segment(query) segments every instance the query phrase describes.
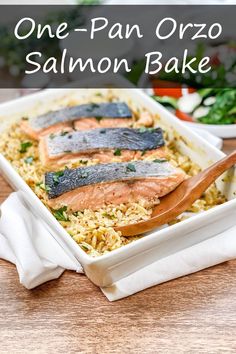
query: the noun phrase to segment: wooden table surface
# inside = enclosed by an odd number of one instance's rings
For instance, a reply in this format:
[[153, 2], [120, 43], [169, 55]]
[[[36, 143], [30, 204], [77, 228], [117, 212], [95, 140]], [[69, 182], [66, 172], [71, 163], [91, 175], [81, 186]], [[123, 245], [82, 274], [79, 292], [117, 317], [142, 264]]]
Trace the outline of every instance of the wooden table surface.
[[[102, 353], [154, 353], [236, 353], [236, 261], [228, 262], [205, 270], [149, 289], [125, 299], [112, 303], [107, 300], [98, 288], [91, 283], [85, 276], [66, 271], [60, 279], [49, 282], [33, 290], [29, 291], [24, 288], [19, 283], [15, 267], [7, 262], [0, 260], [0, 353], [38, 353]], [[11, 191], [6, 182], [0, 178], [0, 201], [4, 200]], [[236, 140], [227, 140], [223, 146], [227, 153], [236, 147]]]

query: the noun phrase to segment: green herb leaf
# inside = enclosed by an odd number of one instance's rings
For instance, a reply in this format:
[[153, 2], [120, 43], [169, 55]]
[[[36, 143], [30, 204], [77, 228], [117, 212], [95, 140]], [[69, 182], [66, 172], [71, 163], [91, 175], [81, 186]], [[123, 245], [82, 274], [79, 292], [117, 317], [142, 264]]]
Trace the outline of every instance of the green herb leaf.
[[205, 116], [198, 119], [198, 121], [199, 121], [206, 124], [234, 124], [236, 121], [236, 109], [235, 111], [236, 103], [236, 89], [219, 89], [216, 95], [216, 100], [209, 111]]
[[22, 120], [26, 120], [25, 121], [30, 119], [27, 117], [22, 117]]
[[203, 99], [204, 98], [208, 96], [213, 94], [214, 93], [214, 89], [210, 88], [203, 88], [201, 89], [200, 89], [197, 91], [200, 95]]
[[52, 189], [47, 185], [45, 185], [44, 188], [47, 193]]
[[144, 156], [146, 154], [146, 150], [143, 150], [141, 154], [141, 156]]
[[70, 132], [67, 131], [63, 131], [59, 134], [62, 136], [64, 136], [68, 134]]
[[95, 119], [99, 122], [104, 118], [101, 116], [95, 116]]
[[88, 245], [84, 243], [81, 243], [80, 245], [84, 250], [89, 251], [90, 249]]
[[56, 219], [60, 221], [67, 221], [69, 220], [67, 215], [63, 214], [67, 211], [67, 207], [65, 206], [57, 210], [53, 210], [53, 214]]
[[165, 159], [154, 159], [153, 162], [158, 163], [163, 163], [168, 161]]
[[92, 112], [95, 108], [99, 108], [99, 105], [95, 103], [91, 103], [90, 106], [88, 106], [86, 110], [89, 112]]
[[33, 145], [32, 142], [28, 141], [24, 142], [21, 143], [19, 152], [22, 153], [23, 153], [27, 152], [28, 148], [32, 146]]
[[34, 159], [33, 156], [30, 156], [24, 159], [25, 163], [26, 163], [31, 165]]
[[178, 108], [177, 99], [169, 96], [153, 96], [153, 97], [155, 100], [163, 105], [168, 106], [170, 106], [176, 109]]
[[136, 172], [136, 169], [134, 164], [130, 163], [129, 162], [126, 168], [127, 172]]
[[89, 160], [80, 160], [79, 162], [84, 165], [87, 165], [88, 161]]
[[57, 185], [59, 182], [59, 177], [63, 176], [64, 175], [64, 171], [57, 171], [59, 172], [55, 172], [53, 175], [53, 180], [55, 185]]
[[51, 133], [49, 136], [50, 139], [53, 139], [55, 136], [55, 134]]
[[101, 215], [107, 218], [112, 220], [116, 218], [114, 214], [110, 214], [106, 212], [105, 212]]
[[94, 108], [99, 108], [99, 104], [95, 103], [92, 103], [91, 106], [91, 108], [96, 109]]
[[118, 147], [114, 152], [114, 156], [121, 156], [121, 151]]
[[141, 133], [148, 132], [154, 132], [155, 130], [155, 128], [152, 128], [142, 127], [140, 128], [139, 129], [140, 134]]
[[38, 182], [40, 183], [36, 183], [36, 186], [47, 192], [48, 192], [52, 189], [50, 187], [46, 185], [42, 182]]

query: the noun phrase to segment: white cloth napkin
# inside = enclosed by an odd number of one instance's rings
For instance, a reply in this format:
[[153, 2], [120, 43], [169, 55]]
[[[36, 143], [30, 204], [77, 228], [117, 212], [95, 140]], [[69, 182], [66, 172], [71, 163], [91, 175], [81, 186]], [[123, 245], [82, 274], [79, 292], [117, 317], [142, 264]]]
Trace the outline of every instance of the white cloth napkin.
[[[15, 264], [18, 272], [20, 281], [26, 288], [31, 289], [49, 280], [58, 278], [66, 268], [81, 273], [83, 272], [82, 267], [78, 267], [69, 257], [44, 226], [43, 222], [36, 218], [23, 204], [18, 193], [12, 193], [1, 206], [0, 231], [0, 257]], [[113, 286], [101, 289], [107, 298], [111, 301], [117, 300], [135, 293], [147, 288], [178, 277], [186, 275], [228, 260], [236, 258], [236, 226], [208, 240], [169, 256], [150, 265], [117, 282]]]

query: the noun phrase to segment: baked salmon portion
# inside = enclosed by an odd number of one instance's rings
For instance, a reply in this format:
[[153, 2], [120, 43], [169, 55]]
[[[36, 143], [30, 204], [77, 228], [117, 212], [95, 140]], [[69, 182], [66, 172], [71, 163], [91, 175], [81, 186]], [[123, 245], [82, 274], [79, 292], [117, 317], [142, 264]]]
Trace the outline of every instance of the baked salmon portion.
[[129, 126], [132, 122], [132, 113], [126, 103], [120, 102], [111, 102], [107, 103], [102, 103], [98, 104], [92, 103], [68, 107], [56, 111], [52, 111], [40, 116], [33, 117], [27, 120], [22, 120], [21, 127], [24, 132], [32, 138], [37, 140], [44, 135], [57, 132], [65, 128], [71, 129], [75, 124], [75, 129], [85, 130], [109, 126]]
[[136, 202], [142, 200], [155, 204], [159, 198], [169, 193], [177, 187], [186, 177], [185, 173], [181, 170], [174, 167], [167, 161], [153, 160], [155, 161], [134, 161], [130, 163], [125, 162], [119, 163], [100, 164], [92, 166], [73, 169], [67, 169], [57, 172], [49, 172], [45, 174], [45, 184], [48, 195], [48, 205], [54, 209], [58, 209], [65, 206], [73, 212], [86, 209], [96, 210], [106, 205], [112, 204], [116, 205], [129, 202]]
[[82, 118], [74, 122], [74, 129], [79, 131], [84, 130], [88, 130], [100, 128], [121, 127], [131, 127], [133, 123], [133, 119], [121, 118], [102, 118], [96, 117], [98, 118]]
[[41, 137], [53, 134], [60, 132], [61, 133], [72, 131], [73, 129], [72, 123], [59, 123], [53, 126], [51, 126], [47, 128], [45, 128], [39, 131], [32, 129], [28, 121], [24, 120], [22, 120], [21, 125], [21, 130], [31, 138], [35, 140], [39, 140]]
[[[43, 137], [40, 140], [39, 148], [41, 161], [44, 166], [55, 166], [60, 165], [79, 159], [97, 159], [101, 162], [109, 162], [116, 156], [120, 156], [120, 161], [129, 161], [138, 158], [147, 153], [153, 153], [153, 151], [165, 145], [162, 129], [158, 128], [147, 129], [143, 128], [139, 129], [125, 128], [104, 128], [85, 131], [76, 131], [60, 133], [55, 135], [51, 135]], [[165, 151], [161, 150], [158, 156], [162, 157]]]

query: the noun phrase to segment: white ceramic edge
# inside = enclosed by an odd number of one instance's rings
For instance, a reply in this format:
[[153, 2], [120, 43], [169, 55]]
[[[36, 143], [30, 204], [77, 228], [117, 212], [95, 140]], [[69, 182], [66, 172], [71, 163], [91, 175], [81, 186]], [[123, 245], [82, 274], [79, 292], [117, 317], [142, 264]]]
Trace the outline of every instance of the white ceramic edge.
[[236, 124], [224, 125], [216, 125], [204, 124], [198, 123], [184, 122], [188, 127], [193, 128], [197, 128], [206, 130], [214, 135], [215, 135], [221, 138], [235, 138], [236, 136]]

